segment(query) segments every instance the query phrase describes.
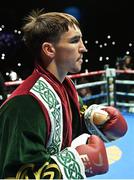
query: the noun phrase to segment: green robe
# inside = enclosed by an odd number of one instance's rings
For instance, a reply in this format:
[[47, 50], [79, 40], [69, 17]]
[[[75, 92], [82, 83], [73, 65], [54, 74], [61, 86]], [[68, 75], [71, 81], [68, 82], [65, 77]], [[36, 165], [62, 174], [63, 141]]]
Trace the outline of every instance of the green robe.
[[[27, 178], [34, 179], [59, 179], [63, 178], [72, 179], [76, 178], [78, 179], [82, 179], [85, 177], [85, 173], [84, 166], [76, 151], [76, 150], [67, 147], [68, 143], [66, 139], [66, 124], [64, 125], [63, 134], [64, 139], [63, 140], [61, 149], [58, 153], [54, 154], [50, 154], [49, 150], [46, 145], [48, 141], [48, 125], [45, 119], [44, 112], [36, 98], [29, 94], [17, 93], [21, 90], [25, 89], [25, 84], [20, 87], [15, 96], [11, 96], [11, 98], [1, 107], [0, 112], [0, 178], [12, 178], [23, 179]], [[76, 137], [82, 133], [81, 124], [75, 122], [79, 122], [79, 116], [78, 111], [74, 104], [69, 95], [70, 102], [70, 106], [72, 113], [72, 120], [70, 132], [72, 132], [72, 139]], [[35, 76], [33, 79], [35, 79], [36, 75]], [[83, 129], [84, 131], [84, 124]], [[50, 129], [51, 132], [51, 126]]]
[[[31, 96], [30, 95], [27, 95], [23, 96], [17, 96], [7, 102], [5, 106], [3, 106], [0, 112], [1, 123], [0, 130], [0, 148], [0, 154], [3, 156], [0, 156], [0, 175], [4, 176], [5, 177], [11, 177], [15, 175], [18, 171], [18, 167], [30, 162], [31, 163], [43, 164], [45, 160], [46, 161], [50, 162], [50, 156], [46, 149], [44, 148], [45, 144], [46, 132], [46, 126], [43, 113], [40, 108], [37, 101]], [[14, 165], [12, 161], [16, 162]]]

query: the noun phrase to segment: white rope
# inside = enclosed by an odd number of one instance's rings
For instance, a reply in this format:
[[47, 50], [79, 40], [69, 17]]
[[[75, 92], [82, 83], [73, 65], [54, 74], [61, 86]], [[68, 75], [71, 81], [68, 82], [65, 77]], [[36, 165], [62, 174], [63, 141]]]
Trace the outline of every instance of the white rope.
[[130, 96], [134, 96], [134, 93], [130, 93], [120, 92], [116, 92], [117, 95], [125, 95]]
[[116, 80], [116, 82], [115, 80], [116, 84], [127, 84], [134, 85], [134, 81], [130, 80]]
[[119, 106], [132, 107], [134, 107], [134, 103], [126, 103], [122, 102], [124, 103], [117, 102], [115, 103]]
[[87, 83], [83, 84], [75, 85], [76, 89], [78, 89], [90, 87], [100, 85], [106, 84], [108, 82], [106, 81], [97, 81], [95, 82]]

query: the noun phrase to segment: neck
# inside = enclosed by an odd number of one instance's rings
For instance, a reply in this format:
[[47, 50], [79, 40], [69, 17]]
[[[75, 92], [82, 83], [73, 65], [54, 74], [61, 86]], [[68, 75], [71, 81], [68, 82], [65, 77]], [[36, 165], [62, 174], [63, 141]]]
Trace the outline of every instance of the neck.
[[51, 73], [62, 83], [64, 81], [65, 77], [65, 76], [68, 74], [61, 69], [63, 68], [57, 68], [57, 65], [56, 67], [53, 63], [53, 65], [49, 65], [46, 69]]

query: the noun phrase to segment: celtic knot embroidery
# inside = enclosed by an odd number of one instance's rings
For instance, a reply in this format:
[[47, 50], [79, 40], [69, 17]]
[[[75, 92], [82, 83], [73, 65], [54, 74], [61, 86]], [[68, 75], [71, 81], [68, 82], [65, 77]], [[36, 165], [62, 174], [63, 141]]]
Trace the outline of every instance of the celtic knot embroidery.
[[54, 108], [55, 111], [52, 113], [55, 115], [59, 115], [59, 112], [58, 114], [55, 108], [58, 104], [59, 106], [59, 104], [55, 96], [55, 95], [50, 89], [47, 85], [47, 84], [44, 83], [44, 81], [40, 80], [39, 79], [33, 87], [33, 91], [34, 90], [40, 94], [40, 95], [48, 105], [50, 109]]
[[61, 106], [59, 101], [57, 100], [60, 98], [56, 96], [58, 96], [55, 91], [50, 85], [50, 84], [43, 79], [44, 78], [39, 78], [39, 79], [35, 84], [30, 91], [34, 93], [43, 103], [47, 109], [49, 114], [52, 125], [52, 127], [50, 139], [51, 143], [50, 141], [48, 145], [48, 149], [51, 155], [52, 154], [58, 153], [61, 145], [61, 136], [62, 130], [61, 130], [62, 110], [61, 111], [62, 106]]
[[65, 149], [62, 151], [57, 155], [56, 155], [58, 160], [62, 165], [64, 168], [65, 173], [67, 178], [70, 179], [83, 179], [83, 177], [80, 173], [81, 171], [80, 166], [77, 162], [73, 153], [67, 149]]

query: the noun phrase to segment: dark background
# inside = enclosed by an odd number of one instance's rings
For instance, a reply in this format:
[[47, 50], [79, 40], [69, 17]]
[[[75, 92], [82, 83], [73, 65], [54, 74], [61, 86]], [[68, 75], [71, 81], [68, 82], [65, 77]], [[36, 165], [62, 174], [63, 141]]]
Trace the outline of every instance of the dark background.
[[[80, 22], [83, 34], [83, 38], [84, 42], [87, 41], [86, 45], [88, 49], [88, 53], [85, 54], [82, 72], [83, 72], [87, 69], [91, 71], [104, 69], [104, 65], [108, 63], [110, 67], [115, 67], [116, 62], [118, 57], [122, 57], [126, 54], [127, 50], [131, 56], [134, 56], [134, 47], [133, 49], [134, 41], [134, 13], [132, 3], [132, 1], [128, 0], [120, 1], [122, 0], [31, 0], [15, 1], [13, 0], [9, 1], [1, 1], [0, 12], [0, 28], [4, 23], [4, 27], [0, 33], [0, 58], [4, 52], [5, 58], [0, 60], [0, 70], [3, 74], [5, 78], [9, 78], [5, 74], [11, 70], [16, 71], [22, 79], [26, 78], [30, 73], [32, 71], [30, 57], [21, 43], [21, 34], [17, 34], [23, 23], [23, 18], [28, 14], [31, 9], [42, 8], [46, 9], [46, 11], [58, 11], [63, 12], [67, 11], [67, 8], [77, 9], [80, 14], [75, 14]], [[106, 38], [110, 34], [110, 39]], [[18, 66], [18, 63], [21, 63], [21, 66]], [[94, 43], [98, 40], [98, 44]], [[103, 45], [107, 42], [107, 46]], [[100, 57], [103, 59], [100, 62]], [[128, 44], [131, 43], [131, 46]], [[115, 44], [113, 45], [113, 41]], [[102, 47], [99, 46], [102, 45]]]

